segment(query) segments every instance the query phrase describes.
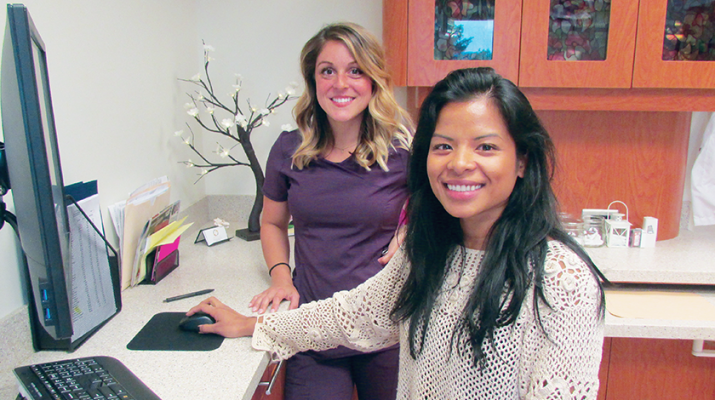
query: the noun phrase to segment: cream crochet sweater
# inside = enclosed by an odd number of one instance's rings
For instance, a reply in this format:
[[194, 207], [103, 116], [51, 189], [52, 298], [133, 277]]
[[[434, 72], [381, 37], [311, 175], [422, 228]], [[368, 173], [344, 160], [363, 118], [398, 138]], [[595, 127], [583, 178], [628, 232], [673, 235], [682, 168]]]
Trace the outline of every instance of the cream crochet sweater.
[[460, 251], [451, 261], [444, 284], [439, 292], [422, 351], [415, 360], [410, 356], [406, 323], [393, 323], [389, 316], [408, 273], [409, 266], [401, 250], [381, 272], [355, 289], [336, 293], [332, 298], [306, 304], [296, 310], [266, 315], [256, 326], [253, 341], [254, 348], [273, 352], [283, 360], [300, 351], [329, 349], [340, 345], [367, 352], [376, 350], [397, 343], [401, 343], [398, 390], [397, 399], [596, 399], [599, 385], [598, 376], [603, 340], [603, 322], [598, 311], [600, 297], [597, 283], [587, 265], [574, 253], [560, 242], [550, 241], [545, 267], [544, 293], [551, 307], [539, 303], [539, 313], [546, 336], [535, 318], [532, 284], [515, 324], [497, 329], [494, 334], [494, 346], [485, 346], [487, 368], [483, 370], [473, 367], [473, 353], [463, 332], [452, 335], [475, 283], [483, 252], [467, 249], [465, 258]]

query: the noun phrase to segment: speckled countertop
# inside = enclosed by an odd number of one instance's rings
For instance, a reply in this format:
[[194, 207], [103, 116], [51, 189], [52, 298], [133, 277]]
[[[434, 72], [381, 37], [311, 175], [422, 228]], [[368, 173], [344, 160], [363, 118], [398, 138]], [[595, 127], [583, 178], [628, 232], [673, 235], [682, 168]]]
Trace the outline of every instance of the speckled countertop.
[[[715, 305], [715, 226], [697, 227], [692, 230], [681, 229], [677, 238], [656, 242], [655, 248], [612, 248], [604, 247], [587, 249], [592, 258], [610, 281], [642, 284], [644, 288], [658, 288], [657, 284], [679, 285], [668, 289], [698, 292]], [[692, 339], [715, 340], [715, 321], [673, 320], [660, 320], [625, 318], [620, 318], [607, 313], [606, 320], [605, 335], [609, 337], [632, 337], [674, 339]]]
[[[215, 289], [214, 295], [241, 313], [251, 314], [246, 305], [253, 295], [270, 285], [259, 242], [246, 242], [238, 238], [212, 247], [193, 243], [199, 228], [210, 226], [197, 222], [182, 238], [180, 267], [155, 286], [140, 286], [126, 290], [122, 294], [124, 309], [74, 353], [47, 351], [32, 353], [25, 311], [0, 320], [1, 347], [4, 361], [0, 361], [0, 398], [14, 398], [18, 390], [12, 372], [12, 366], [85, 356], [108, 355], [119, 359], [164, 400], [181, 399], [250, 399], [269, 360], [265, 353], [252, 350], [249, 338], [226, 339], [218, 350], [206, 352], [174, 352], [130, 351], [125, 346], [156, 313], [185, 311], [206, 296], [166, 303], [162, 303], [163, 298], [207, 288]], [[704, 286], [698, 288], [711, 302], [715, 302], [715, 282], [715, 227], [704, 227], [691, 231], [683, 230], [676, 239], [658, 242], [653, 249], [621, 249], [605, 248], [589, 249], [590, 254], [609, 279], [621, 282], [652, 283], [673, 283]], [[605, 334], [610, 337], [629, 337], [715, 340], [715, 322], [630, 319], [618, 318], [607, 313]], [[202, 222], [218, 217], [230, 221], [243, 220], [242, 215], [246, 215], [251, 203], [229, 196], [212, 196], [211, 200], [203, 201], [191, 208], [190, 219]], [[245, 222], [231, 224], [231, 230], [244, 227]]]
[[654, 283], [705, 285], [715, 285], [715, 225], [714, 226], [697, 227], [692, 231], [681, 229], [679, 235], [673, 239], [656, 242], [656, 248], [612, 248], [604, 247], [587, 249], [593, 260], [610, 280], [617, 282]]
[[[155, 314], [163, 312], [183, 312], [212, 294], [242, 313], [251, 315], [247, 305], [252, 297], [270, 285], [259, 241], [247, 242], [237, 238], [209, 247], [202, 243], [193, 244], [199, 229], [212, 225], [196, 222], [182, 237], [180, 248], [180, 266], [156, 285], [142, 285], [122, 291], [123, 310], [72, 353], [57, 351], [32, 352], [26, 309], [2, 320], [2, 324], [11, 323], [14, 327], [0, 326], [2, 353], [7, 362], [0, 362], [3, 367], [0, 373], [0, 399], [14, 399], [18, 388], [11, 367], [16, 366], [72, 358], [101, 355], [111, 356], [120, 360], [163, 400], [204, 399], [250, 399], [269, 361], [268, 353], [252, 350], [250, 338], [226, 339], [218, 349], [211, 351], [133, 351], [126, 349], [127, 344]], [[217, 216], [232, 221], [231, 213], [219, 211], [204, 211], [191, 212], [190, 219], [208, 222]], [[206, 288], [216, 289], [211, 294], [167, 303], [162, 302], [165, 298]], [[230, 232], [245, 227], [245, 223], [231, 223]], [[229, 198], [226, 205], [235, 208], [235, 203]], [[8, 358], [12, 358], [11, 365], [7, 366]]]

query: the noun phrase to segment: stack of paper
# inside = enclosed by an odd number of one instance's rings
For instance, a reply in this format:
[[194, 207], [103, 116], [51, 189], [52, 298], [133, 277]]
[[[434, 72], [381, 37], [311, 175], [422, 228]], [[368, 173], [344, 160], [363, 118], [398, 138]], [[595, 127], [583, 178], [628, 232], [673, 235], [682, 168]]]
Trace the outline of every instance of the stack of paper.
[[[117, 299], [115, 299], [109, 262], [107, 255], [107, 247], [102, 237], [93, 230], [92, 224], [99, 229], [103, 227], [96, 181], [76, 183], [65, 187], [65, 194], [71, 196], [78, 203], [67, 206], [67, 210], [70, 229], [70, 250], [71, 276], [69, 280], [70, 284], [70, 300], [72, 307], [72, 316], [73, 334], [71, 338], [71, 343], [94, 329], [117, 312]], [[82, 209], [91, 223], [81, 214], [78, 206]]]
[[[131, 193], [128, 199], [113, 205], [109, 209], [117, 234], [120, 239], [121, 269], [121, 284], [122, 290], [140, 283], [146, 276], [146, 267], [145, 258], [149, 251], [173, 238], [169, 245], [178, 240], [181, 233], [191, 225], [183, 226], [175, 221], [180, 206], [179, 201], [169, 204], [170, 196], [170, 183], [166, 177], [161, 177], [146, 184]], [[154, 235], [161, 235], [161, 239], [154, 240]]]

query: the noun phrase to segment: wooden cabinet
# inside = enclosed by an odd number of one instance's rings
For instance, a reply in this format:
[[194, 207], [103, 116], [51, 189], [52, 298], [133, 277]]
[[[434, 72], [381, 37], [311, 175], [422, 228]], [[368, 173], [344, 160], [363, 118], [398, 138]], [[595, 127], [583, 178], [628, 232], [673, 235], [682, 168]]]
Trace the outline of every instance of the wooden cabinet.
[[435, 60], [435, 0], [385, 0], [383, 8], [383, 39], [394, 79], [397, 86], [406, 86], [423, 87], [432, 86], [453, 70], [463, 68], [485, 66], [493, 67], [503, 76], [515, 82], [518, 80], [520, 32], [522, 0], [500, 0], [494, 4], [494, 21], [493, 54], [491, 60]]
[[[454, 4], [454, 8], [465, 7], [477, 1], [390, 0], [383, 3], [383, 40], [392, 72], [397, 86], [418, 87], [431, 87], [451, 70], [468, 67], [490, 66], [522, 88], [535, 109], [552, 110], [655, 111], [715, 111], [715, 97], [712, 91], [701, 89], [715, 89], [715, 61], [663, 61], [667, 0], [583, 0], [590, 3], [610, 3], [606, 58], [598, 61], [560, 61], [547, 59], [550, 29], [558, 29], [550, 25], [551, 0], [502, 0], [494, 3], [493, 56], [491, 60], [435, 60], [435, 3]], [[712, 32], [715, 28], [715, 16], [705, 16], [703, 12], [702, 18], [682, 23], [692, 24], [682, 36], [688, 37], [695, 28]], [[427, 94], [414, 89], [408, 96], [417, 102]]]
[[[638, 20], [638, 30], [633, 77], [633, 88], [689, 88], [694, 89], [715, 88], [715, 61], [663, 61], [663, 52], [664, 30], [666, 23], [667, 0], [640, 0]], [[715, 23], [712, 12], [708, 18], [696, 13], [691, 13], [695, 20], [684, 19], [693, 26], [683, 39], [688, 40], [687, 36], [700, 35], [701, 39], [704, 35], [713, 34], [712, 30]], [[703, 26], [707, 33], [702, 33]]]
[[606, 338], [604, 342], [604, 356], [601, 366], [599, 400], [617, 400], [628, 399], [651, 400], [671, 399], [710, 400], [715, 399], [715, 358], [702, 358], [691, 355], [692, 341], [682, 340], [620, 338]]
[[558, 162], [553, 187], [562, 209], [574, 215], [580, 215], [583, 208], [606, 208], [611, 201], [618, 200], [625, 202], [629, 209], [629, 220], [636, 227], [642, 227], [643, 216], [655, 216], [659, 221], [657, 239], [662, 240], [673, 239], [679, 232], [687, 165], [688, 139], [692, 113], [683, 112], [615, 112], [593, 111], [552, 111], [542, 110], [536, 112], [550, 135], [557, 149]]
[[[638, 18], [638, 1], [628, 0], [610, 0], [610, 13], [606, 11], [597, 12], [592, 7], [584, 12], [589, 18], [579, 17], [579, 10], [572, 10], [563, 18], [550, 18], [550, 14], [554, 13], [551, 0], [524, 0], [523, 11], [521, 43], [521, 58], [518, 85], [522, 87], [595, 88], [631, 88], [636, 32], [636, 22]], [[599, 39], [604, 53], [599, 55], [597, 49], [591, 49], [589, 41], [585, 34], [588, 30], [595, 30], [594, 26], [605, 22], [592, 22], [598, 15], [611, 14], [604, 18], [608, 25], [597, 32], [605, 37]], [[566, 60], [570, 51], [574, 53], [572, 57], [577, 58], [576, 51], [585, 47], [595, 53], [596, 60]], [[561, 50], [551, 56], [560, 55], [559, 59], [549, 59], [547, 48], [557, 47]], [[577, 22], [584, 23], [582, 27], [577, 26]], [[584, 2], [581, 4], [592, 4], [596, 2]]]
[[[279, 370], [270, 394], [266, 394], [267, 389], [267, 385], [259, 385], [253, 395], [252, 400], [284, 400], [285, 372], [285, 365], [283, 365], [280, 370]], [[261, 382], [269, 382], [273, 376], [278, 365], [277, 363], [270, 363], [266, 369], [261, 379]]]
[[[667, 0], [610, 0], [607, 53], [604, 61], [548, 61], [551, 0], [501, 0], [495, 2], [493, 56], [491, 61], [435, 60], [435, 6], [454, 3], [456, 13], [471, 4], [486, 4], [491, 2], [426, 0], [385, 0], [383, 4], [383, 39], [389, 64], [398, 86], [407, 86], [407, 109], [414, 116], [433, 84], [454, 69], [487, 65], [517, 84], [527, 97], [553, 137], [559, 155], [559, 166], [554, 186], [563, 209], [578, 215], [583, 208], [605, 208], [613, 199], [626, 202], [632, 215], [631, 222], [640, 227], [643, 216], [653, 216], [659, 219], [658, 240], [672, 239], [678, 235], [686, 170], [691, 111], [715, 111], [715, 61], [662, 61], [665, 35]], [[604, 4], [605, 0], [583, 1]], [[694, 26], [699, 22], [683, 19]]]
[[[606, 55], [605, 59], [596, 61], [559, 61], [547, 60], [547, 47], [550, 38], [549, 34], [560, 29], [560, 21], [571, 26], [570, 20], [555, 19], [551, 27], [549, 15], [552, 11], [550, 0], [525, 0], [523, 10], [520, 71], [518, 85], [524, 87], [603, 88], [679, 88], [692, 89], [715, 88], [715, 61], [674, 61], [664, 60], [664, 44], [666, 25], [667, 0], [611, 0]], [[709, 21], [705, 12], [696, 12], [692, 6], [685, 21], [679, 21], [675, 24], [689, 24], [693, 27], [682, 28], [682, 44], [690, 40], [697, 47], [695, 34], [701, 38], [712, 35], [714, 21]], [[577, 32], [570, 41], [577, 42], [582, 39]]]

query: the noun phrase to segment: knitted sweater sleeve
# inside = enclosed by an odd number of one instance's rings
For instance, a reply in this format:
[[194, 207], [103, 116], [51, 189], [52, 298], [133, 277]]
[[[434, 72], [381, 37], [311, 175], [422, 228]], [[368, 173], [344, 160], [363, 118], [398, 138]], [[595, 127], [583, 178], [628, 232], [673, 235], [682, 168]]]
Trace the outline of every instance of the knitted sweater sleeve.
[[521, 389], [525, 399], [597, 399], [599, 383], [598, 375], [602, 353], [604, 323], [599, 309], [601, 298], [599, 286], [588, 266], [574, 253], [561, 243], [552, 242], [547, 256], [543, 289], [548, 305], [540, 301], [538, 310], [544, 330], [540, 330], [536, 321], [526, 332], [525, 338]]
[[390, 319], [390, 314], [407, 274], [404, 253], [399, 249], [390, 262], [382, 271], [352, 290], [337, 292], [331, 298], [305, 304], [295, 310], [264, 315], [256, 325], [252, 342], [254, 349], [273, 352], [281, 359], [286, 359], [298, 352], [310, 350], [320, 351], [342, 346], [365, 352], [375, 351], [398, 343], [399, 326]]

